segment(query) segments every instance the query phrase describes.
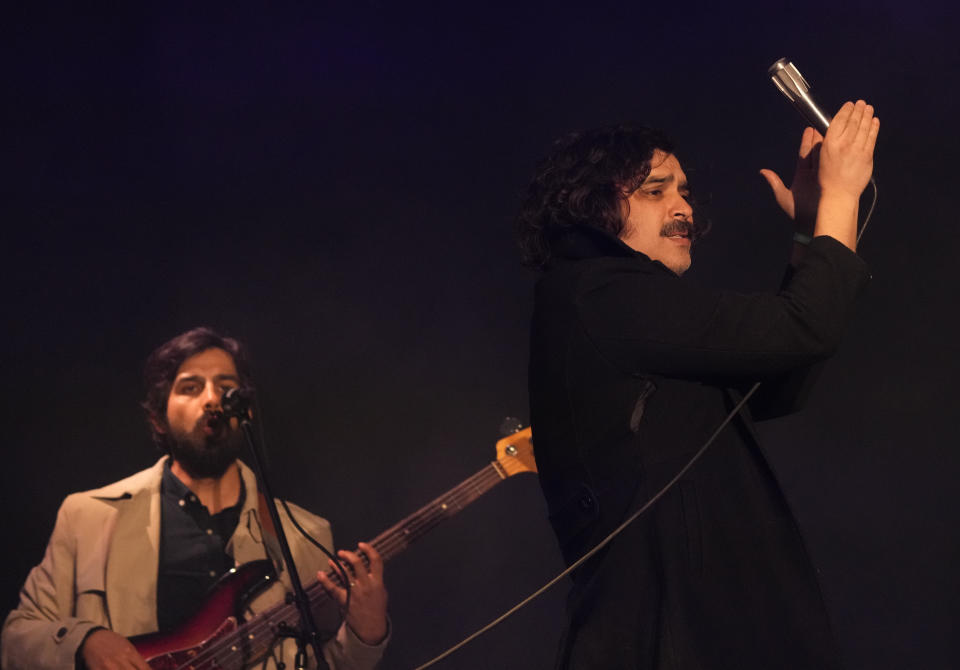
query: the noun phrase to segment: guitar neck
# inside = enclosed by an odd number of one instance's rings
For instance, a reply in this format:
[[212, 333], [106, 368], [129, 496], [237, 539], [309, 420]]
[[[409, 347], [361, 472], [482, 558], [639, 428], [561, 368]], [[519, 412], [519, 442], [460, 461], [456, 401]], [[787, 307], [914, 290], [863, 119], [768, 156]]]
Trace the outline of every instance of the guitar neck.
[[488, 465], [451, 490], [437, 498], [385, 531], [369, 542], [381, 555], [386, 560], [391, 559], [443, 521], [454, 516], [485, 493], [502, 481], [506, 476], [495, 461]]
[[[508, 475], [498, 462], [492, 462], [457, 486], [432, 501], [379, 535], [369, 542], [381, 555], [386, 562], [399, 554], [415, 541], [445, 520], [454, 516], [506, 478]], [[317, 580], [305, 587], [313, 611], [318, 617], [329, 606], [330, 598]], [[298, 619], [296, 607], [288, 602], [273, 607], [266, 614], [270, 617], [278, 617], [293, 625]], [[339, 573], [333, 570], [326, 572], [334, 583], [343, 586]]]

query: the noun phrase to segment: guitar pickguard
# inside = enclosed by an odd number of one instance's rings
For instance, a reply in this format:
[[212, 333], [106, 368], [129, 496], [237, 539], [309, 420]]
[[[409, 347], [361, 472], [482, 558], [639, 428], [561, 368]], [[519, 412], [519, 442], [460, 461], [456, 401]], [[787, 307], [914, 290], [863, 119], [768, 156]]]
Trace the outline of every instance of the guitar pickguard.
[[[134, 637], [131, 641], [153, 670], [216, 670], [222, 668], [243, 668], [243, 662], [225, 664], [211, 655], [210, 650], [223, 636], [234, 632], [242, 618], [243, 607], [249, 600], [271, 585], [276, 579], [272, 563], [266, 559], [245, 564], [233, 570], [218, 581], [199, 610], [173, 632], [157, 633]], [[241, 646], [233, 645], [229, 648], [218, 649], [218, 658], [230, 657], [238, 659], [248, 654]]]
[[[223, 666], [214, 658], [206, 658], [204, 654], [212, 645], [225, 635], [234, 632], [237, 627], [237, 620], [233, 617], [228, 617], [212, 635], [199, 644], [190, 648], [169, 651], [147, 659], [148, 664], [152, 670], [218, 670], [227, 666]], [[242, 663], [235, 667], [242, 667]]]

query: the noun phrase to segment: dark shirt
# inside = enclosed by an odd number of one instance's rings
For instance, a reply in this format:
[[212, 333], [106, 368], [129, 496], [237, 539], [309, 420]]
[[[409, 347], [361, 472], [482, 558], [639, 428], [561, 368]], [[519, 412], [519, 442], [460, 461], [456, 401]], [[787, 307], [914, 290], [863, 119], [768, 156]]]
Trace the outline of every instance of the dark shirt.
[[243, 487], [237, 504], [212, 515], [193, 493], [172, 473], [168, 461], [164, 470], [161, 486], [162, 511], [157, 594], [157, 617], [160, 632], [173, 629], [200, 608], [208, 591], [234, 564], [233, 558], [226, 553], [226, 546], [239, 521], [239, 515], [245, 500], [245, 491]]

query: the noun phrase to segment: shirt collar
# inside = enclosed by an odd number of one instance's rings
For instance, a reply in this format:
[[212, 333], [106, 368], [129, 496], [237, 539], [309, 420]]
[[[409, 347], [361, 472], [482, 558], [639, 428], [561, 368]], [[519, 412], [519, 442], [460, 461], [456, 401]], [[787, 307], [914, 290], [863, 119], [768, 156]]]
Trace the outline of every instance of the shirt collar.
[[550, 247], [552, 258], [547, 267], [551, 265], [554, 260], [579, 260], [591, 258], [604, 257], [640, 258], [661, 265], [658, 261], [652, 261], [647, 255], [632, 248], [617, 237], [603, 230], [591, 226], [579, 225], [557, 226], [550, 234]]
[[[206, 509], [192, 491], [173, 473], [171, 468], [172, 458], [168, 458], [164, 465], [161, 487], [164, 496], [168, 496], [177, 500], [180, 507], [198, 505]], [[224, 508], [220, 513], [234, 509], [238, 511], [242, 510], [246, 499], [246, 489], [241, 476], [240, 481], [240, 494], [237, 503], [229, 508]]]

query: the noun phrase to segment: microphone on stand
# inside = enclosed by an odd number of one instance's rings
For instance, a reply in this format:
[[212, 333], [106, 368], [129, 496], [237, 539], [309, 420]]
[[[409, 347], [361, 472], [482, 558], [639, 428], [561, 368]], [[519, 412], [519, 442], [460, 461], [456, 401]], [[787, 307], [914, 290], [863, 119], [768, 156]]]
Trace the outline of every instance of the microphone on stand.
[[797, 110], [811, 125], [822, 133], [826, 132], [832, 118], [821, 111], [809, 93], [810, 86], [794, 65], [787, 58], [780, 58], [767, 70], [773, 82]]
[[226, 418], [235, 417], [242, 421], [250, 418], [250, 410], [253, 399], [253, 394], [251, 390], [238, 387], [228, 389], [223, 394], [220, 402], [223, 413]]

